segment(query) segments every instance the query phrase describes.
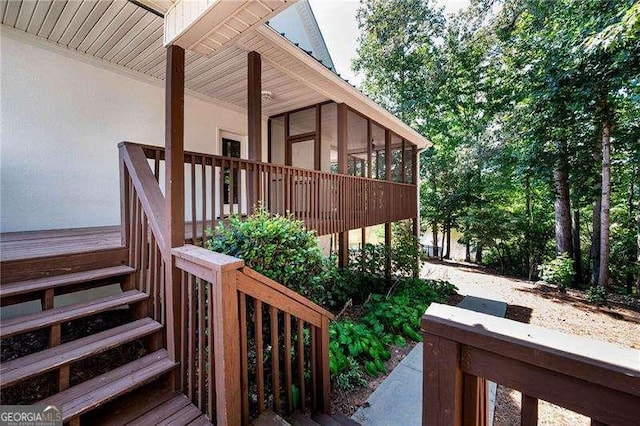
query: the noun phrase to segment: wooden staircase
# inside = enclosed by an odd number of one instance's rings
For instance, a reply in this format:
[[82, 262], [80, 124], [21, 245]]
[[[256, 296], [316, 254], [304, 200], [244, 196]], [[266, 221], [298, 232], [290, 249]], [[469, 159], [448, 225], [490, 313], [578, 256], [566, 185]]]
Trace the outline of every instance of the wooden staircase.
[[[53, 268], [30, 268], [20, 274], [11, 262], [2, 262], [0, 266], [13, 271], [7, 283], [3, 274], [0, 290], [0, 301], [3, 307], [40, 300], [42, 311], [0, 320], [0, 336], [3, 348], [3, 359], [7, 349], [41, 337], [42, 343], [27, 353], [19, 352], [15, 358], [3, 360], [0, 366], [0, 389], [3, 394], [2, 403], [33, 403], [41, 405], [53, 405], [61, 410], [63, 421], [72, 424], [125, 424], [132, 422], [139, 424], [212, 424], [182, 393], [174, 391], [172, 375], [179, 364], [171, 361], [164, 346], [164, 325], [149, 316], [150, 296], [143, 291], [131, 287], [130, 281], [136, 269], [124, 264], [110, 265], [108, 259], [100, 266], [100, 252], [93, 252], [94, 261], [99, 267], [82, 270], [82, 266], [74, 264], [74, 255], [69, 256], [71, 273], [59, 274], [60, 266]], [[131, 344], [139, 345], [138, 356], [134, 359], [119, 360], [110, 365], [101, 366], [106, 371], [96, 375], [87, 362], [96, 359], [100, 362], [118, 349]], [[48, 375], [55, 382], [52, 386], [56, 391], [40, 400], [16, 401], [11, 399], [15, 389], [22, 387], [37, 398], [41, 395], [36, 386]], [[94, 322], [118, 314], [129, 318], [123, 324], [92, 332]], [[87, 296], [86, 289], [98, 289], [110, 286], [112, 294], [100, 297]], [[77, 302], [59, 307], [60, 295], [75, 295]], [[48, 265], [47, 259], [19, 259], [32, 265]], [[69, 335], [73, 326], [88, 329], [84, 336]], [[91, 256], [90, 251], [75, 255], [82, 257]], [[114, 289], [113, 284], [120, 284], [121, 290]]]

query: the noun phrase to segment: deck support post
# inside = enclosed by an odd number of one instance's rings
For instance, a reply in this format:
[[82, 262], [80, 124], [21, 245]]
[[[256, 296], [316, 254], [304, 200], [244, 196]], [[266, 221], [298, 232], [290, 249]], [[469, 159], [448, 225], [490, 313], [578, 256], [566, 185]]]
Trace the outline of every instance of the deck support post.
[[[171, 248], [184, 245], [185, 237], [184, 152], [184, 94], [185, 52], [183, 48], [172, 44], [167, 49], [166, 72], [165, 123], [165, 159], [166, 163], [165, 178], [165, 193], [167, 210], [166, 239], [169, 246], [167, 252], [171, 254]], [[180, 361], [181, 336], [179, 327], [181, 315], [180, 296], [180, 284], [181, 274], [179, 269], [175, 267], [173, 257], [166, 260], [165, 277], [167, 350], [171, 361]]]
[[[348, 110], [346, 104], [342, 103], [337, 105], [337, 139], [338, 161], [338, 174], [347, 174], [347, 155], [348, 133]], [[340, 267], [346, 267], [349, 260], [349, 243], [348, 238], [349, 234], [348, 230], [338, 233], [338, 263]], [[345, 194], [339, 194], [340, 200], [340, 210], [346, 218], [346, 213], [349, 208], [346, 202]]]
[[[411, 153], [413, 154], [411, 160], [412, 162], [412, 170], [411, 183], [416, 185], [416, 198], [417, 202], [416, 211], [416, 215], [412, 219], [412, 225], [413, 235], [415, 236], [418, 250], [422, 250], [420, 242], [420, 235], [419, 212], [420, 200], [418, 182], [418, 153], [417, 146], [413, 144]], [[418, 265], [418, 270], [414, 271], [414, 277], [417, 278], [420, 274], [420, 257], [418, 254], [418, 259], [416, 260]]]
[[[261, 56], [258, 52], [252, 51], [248, 53], [247, 84], [248, 151], [249, 160], [262, 161], [262, 114], [261, 63]], [[260, 200], [259, 176], [256, 170], [248, 174], [248, 206], [251, 213]]]
[[[385, 273], [387, 280], [390, 281], [391, 277], [391, 259], [390, 252], [392, 244], [392, 237], [391, 222], [385, 222], [385, 244], [386, 248]], [[385, 129], [385, 181], [392, 181], [392, 173], [391, 166], [392, 168], [391, 147], [391, 132], [389, 129]], [[386, 198], [391, 200], [391, 197]], [[391, 205], [386, 208], [391, 208]]]

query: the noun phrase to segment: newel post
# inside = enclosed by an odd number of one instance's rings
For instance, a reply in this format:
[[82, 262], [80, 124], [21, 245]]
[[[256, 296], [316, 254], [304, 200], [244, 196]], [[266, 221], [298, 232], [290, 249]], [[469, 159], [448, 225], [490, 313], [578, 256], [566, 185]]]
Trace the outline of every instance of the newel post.
[[423, 426], [458, 426], [462, 424], [463, 374], [460, 365], [461, 346], [458, 342], [452, 341], [430, 333], [430, 320], [428, 312], [421, 318], [421, 328], [423, 335], [423, 388], [422, 421]]
[[238, 326], [239, 322], [238, 295], [236, 279], [238, 273], [237, 259], [234, 259], [230, 264], [220, 264], [216, 272], [216, 281], [212, 282], [213, 308], [216, 317], [213, 322], [214, 348], [215, 375], [216, 399], [216, 425], [239, 425], [242, 421], [240, 353], [240, 344]]

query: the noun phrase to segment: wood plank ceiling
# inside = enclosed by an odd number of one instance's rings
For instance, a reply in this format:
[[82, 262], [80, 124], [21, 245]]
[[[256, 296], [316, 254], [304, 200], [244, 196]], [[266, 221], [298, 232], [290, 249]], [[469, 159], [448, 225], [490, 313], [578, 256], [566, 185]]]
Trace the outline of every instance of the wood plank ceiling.
[[[162, 44], [164, 19], [126, 0], [0, 0], [0, 15], [2, 24], [41, 38], [84, 54], [95, 57], [163, 81], [165, 73], [165, 49]], [[245, 44], [234, 43], [207, 58], [189, 50], [186, 55], [186, 88], [207, 96], [241, 108], [246, 109], [247, 48]], [[274, 67], [272, 61], [263, 60], [263, 79], [262, 88], [273, 93], [273, 99], [263, 102], [263, 115], [269, 116], [326, 100], [328, 98], [313, 90], [301, 80], [293, 78], [284, 70]]]

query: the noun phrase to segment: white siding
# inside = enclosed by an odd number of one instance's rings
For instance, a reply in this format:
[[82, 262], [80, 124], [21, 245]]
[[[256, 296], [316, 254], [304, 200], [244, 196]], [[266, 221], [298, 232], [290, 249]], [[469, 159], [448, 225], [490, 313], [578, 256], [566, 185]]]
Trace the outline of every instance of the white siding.
[[[119, 224], [120, 219], [119, 202], [118, 143], [125, 140], [156, 145], [164, 145], [164, 82], [145, 81], [108, 69], [65, 49], [39, 46], [27, 39], [20, 39], [3, 30], [1, 34], [0, 77], [0, 169], [0, 232]], [[185, 96], [185, 145], [188, 150], [217, 153], [219, 128], [246, 135], [246, 115], [191, 96]], [[263, 124], [263, 150], [266, 159], [266, 123]]]

